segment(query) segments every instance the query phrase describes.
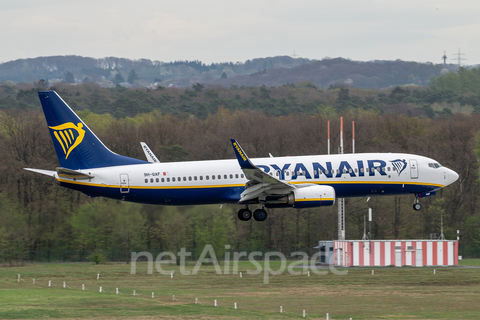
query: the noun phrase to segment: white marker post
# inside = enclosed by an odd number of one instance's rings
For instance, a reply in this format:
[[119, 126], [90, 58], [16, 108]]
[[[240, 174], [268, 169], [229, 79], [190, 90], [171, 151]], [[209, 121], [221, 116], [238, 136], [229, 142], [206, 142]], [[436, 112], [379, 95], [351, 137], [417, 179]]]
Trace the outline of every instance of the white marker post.
[[171, 273], [171, 279], [173, 279], [173, 273]]
[[310, 271], [307, 271], [308, 277], [310, 277]]
[[283, 313], [283, 309], [281, 305], [280, 308], [280, 313]]
[[303, 310], [303, 318], [307, 317], [306, 316], [306, 312], [307, 311]]
[[18, 274], [18, 282], [20, 282], [21, 276], [22, 275]]
[[374, 270], [372, 270], [372, 275], [374, 275]]
[[49, 280], [48, 287], [51, 287], [51, 280]]
[[133, 290], [133, 296], [136, 296], [136, 292], [137, 291]]
[[66, 288], [66, 282], [63, 282], [63, 288]]
[[35, 278], [33, 278], [33, 283], [35, 286]]
[[234, 309], [237, 309], [237, 303], [234, 303]]
[[198, 298], [195, 298], [195, 304], [198, 304]]
[[99, 290], [100, 294], [102, 291], [102, 287], [100, 287]]
[[100, 274], [97, 274], [97, 280], [99, 280], [99, 278]]
[[214, 300], [214, 305], [216, 308], [217, 304], [217, 300]]
[[329, 320], [329, 313], [326, 313], [326, 320]]
[[242, 277], [242, 272], [239, 273], [240, 277], [241, 279]]
[[152, 292], [152, 298], [154, 298], [154, 292]]
[[85, 285], [83, 283], [82, 285], [82, 291], [86, 290], [85, 289]]
[[118, 296], [119, 293], [119, 289], [117, 287], [116, 289], [116, 293]]

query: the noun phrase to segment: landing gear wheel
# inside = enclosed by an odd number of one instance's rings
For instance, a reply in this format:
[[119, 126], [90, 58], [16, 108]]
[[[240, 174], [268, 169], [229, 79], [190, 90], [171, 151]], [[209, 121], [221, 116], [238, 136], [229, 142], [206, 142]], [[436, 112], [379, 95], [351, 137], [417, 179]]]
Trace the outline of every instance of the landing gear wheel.
[[251, 219], [252, 215], [252, 212], [248, 209], [240, 209], [238, 212], [238, 216], [239, 220], [243, 221], [247, 221]]
[[267, 213], [266, 210], [262, 209], [258, 209], [254, 211], [253, 216], [255, 220], [261, 222], [261, 221], [265, 221], [267, 217]]
[[414, 202], [413, 209], [417, 211], [421, 209], [421, 207], [422, 207], [420, 203], [415, 203]]

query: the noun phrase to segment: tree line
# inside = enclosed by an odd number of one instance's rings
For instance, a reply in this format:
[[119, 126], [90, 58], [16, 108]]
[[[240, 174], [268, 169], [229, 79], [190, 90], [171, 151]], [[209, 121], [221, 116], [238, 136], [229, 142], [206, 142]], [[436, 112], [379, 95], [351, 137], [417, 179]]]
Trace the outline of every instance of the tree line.
[[[239, 250], [303, 250], [313, 252], [318, 240], [336, 239], [337, 229], [337, 207], [313, 209], [272, 209], [266, 223], [242, 222], [236, 218], [237, 206], [164, 207], [127, 203], [100, 198], [91, 199], [81, 193], [59, 187], [51, 178], [25, 171], [25, 167], [52, 169], [59, 165], [43, 115], [38, 110], [18, 111], [7, 110], [0, 114], [0, 220], [0, 249], [5, 260], [17, 256], [20, 252], [26, 258], [46, 250], [74, 250], [87, 253], [96, 250], [121, 250], [126, 258], [131, 250], [178, 250], [183, 247], [202, 250], [204, 244], [212, 244], [220, 254], [226, 243]], [[422, 199], [423, 208], [419, 212], [412, 210], [413, 196], [373, 197], [368, 204], [365, 198], [346, 199], [347, 239], [360, 239], [363, 234], [363, 222], [369, 206], [374, 211], [373, 234], [375, 239], [427, 239], [431, 233], [440, 233], [440, 219], [443, 212], [445, 237], [455, 239], [457, 229], [461, 231], [462, 245], [474, 245], [480, 243], [480, 217], [476, 189], [478, 182], [477, 133], [480, 129], [479, 115], [456, 114], [451, 117], [434, 119], [412, 117], [405, 115], [378, 115], [357, 111], [343, 114], [346, 121], [355, 120], [357, 152], [404, 152], [429, 156], [459, 173], [459, 181], [439, 192], [436, 196]], [[86, 123], [112, 151], [132, 157], [144, 159], [144, 155], [138, 142], [145, 141], [163, 162], [172, 161], [234, 158], [234, 154], [228, 138], [233, 137], [239, 140], [249, 156], [255, 157], [316, 154], [326, 154], [327, 121], [331, 119], [332, 133], [332, 146], [338, 145], [339, 118], [321, 114], [272, 117], [254, 110], [230, 111], [221, 107], [218, 112], [203, 119], [192, 117], [187, 118], [153, 112], [129, 118], [116, 119], [108, 114], [99, 115], [88, 111], [80, 112]], [[346, 129], [345, 151], [352, 147], [348, 139], [352, 132]]]
[[[339, 115], [348, 110], [361, 110], [381, 115], [391, 113], [430, 118], [448, 117], [459, 112], [468, 114], [480, 112], [480, 69], [475, 68], [468, 70], [461, 67], [458, 73], [449, 73], [430, 80], [428, 87], [412, 86], [401, 86], [380, 90], [368, 90], [340, 85], [331, 85], [329, 89], [325, 90], [311, 82], [287, 83], [280, 86], [269, 86], [249, 87], [233, 85], [228, 88], [197, 83], [185, 89], [157, 87], [153, 89], [139, 88], [128, 89], [118, 85], [114, 88], [107, 89], [91, 83], [73, 86], [69, 84], [56, 83], [49, 87], [47, 80], [41, 80], [34, 85], [20, 84], [0, 84], [0, 109], [11, 109], [34, 110], [39, 108], [37, 91], [48, 89], [55, 90], [76, 110], [89, 110], [98, 114], [108, 113], [116, 118], [133, 117], [140, 113], [148, 113], [155, 110], [162, 113], [183, 117], [193, 116], [205, 120], [210, 114], [215, 114], [220, 106], [232, 111], [249, 109], [259, 111], [271, 116], [283, 116], [291, 114], [302, 114], [313, 115], [319, 113]], [[132, 73], [130, 81], [137, 76]]]
[[[166, 88], [148, 91], [120, 88], [109, 90], [90, 85], [74, 86], [56, 83], [55, 88], [105, 144], [114, 152], [136, 158], [145, 158], [139, 142], [146, 142], [162, 162], [235, 158], [228, 138], [236, 138], [250, 157], [325, 154], [327, 150], [327, 121], [331, 121], [332, 147], [339, 145], [339, 116], [343, 116], [346, 122], [355, 121], [356, 152], [403, 152], [427, 156], [456, 171], [461, 176], [457, 182], [441, 191], [435, 196], [422, 199], [422, 211], [412, 210], [413, 196], [374, 197], [367, 203], [365, 198], [350, 198], [346, 200], [346, 234], [348, 239], [360, 239], [363, 234], [363, 222], [369, 206], [374, 211], [373, 236], [377, 239], [423, 239], [440, 233], [440, 220], [443, 213], [445, 238], [456, 239], [456, 229], [461, 231], [461, 246], [474, 246], [480, 243], [480, 216], [477, 192], [478, 174], [480, 116], [473, 110], [464, 113], [465, 105], [444, 104], [453, 108], [447, 113], [440, 107], [431, 115], [415, 115], [414, 109], [402, 108], [409, 103], [397, 101], [420, 95], [417, 91], [445, 91], [434, 87], [415, 90], [400, 87], [376, 92], [342, 87], [324, 91], [307, 84], [287, 85], [280, 88], [208, 88], [198, 83], [188, 90]], [[237, 206], [207, 206], [165, 207], [126, 203], [100, 198], [89, 198], [81, 193], [59, 187], [51, 178], [22, 170], [27, 167], [54, 170], [58, 162], [36, 92], [46, 88], [13, 87], [3, 84], [0, 93], [0, 183], [0, 258], [7, 260], [32, 258], [46, 251], [75, 251], [81, 258], [96, 250], [111, 252], [118, 249], [125, 259], [132, 250], [178, 250], [183, 247], [201, 251], [204, 244], [212, 244], [220, 255], [228, 244], [236, 250], [272, 250], [313, 252], [318, 240], [336, 239], [337, 230], [337, 208], [301, 209], [272, 209], [266, 223], [240, 222], [236, 217]], [[268, 110], [240, 107], [232, 108], [227, 104], [213, 105], [211, 111], [197, 115], [184, 110], [178, 111], [184, 95], [188, 95], [196, 103], [209, 105], [208, 94], [217, 94], [219, 99], [243, 101], [242, 96], [247, 95], [249, 101], [261, 105], [288, 93], [297, 106], [308, 105], [321, 96], [326, 104], [303, 113], [294, 108], [288, 112], [276, 114], [274, 103]], [[379, 103], [384, 109], [364, 107], [354, 99], [354, 92], [365, 102], [370, 96], [377, 104], [380, 93], [389, 101]], [[170, 112], [158, 108], [142, 109], [149, 102], [165, 98], [168, 94]], [[345, 124], [345, 151], [351, 150], [351, 128]], [[457, 96], [473, 96], [471, 92], [458, 91]], [[254, 89], [258, 95], [250, 95]]]

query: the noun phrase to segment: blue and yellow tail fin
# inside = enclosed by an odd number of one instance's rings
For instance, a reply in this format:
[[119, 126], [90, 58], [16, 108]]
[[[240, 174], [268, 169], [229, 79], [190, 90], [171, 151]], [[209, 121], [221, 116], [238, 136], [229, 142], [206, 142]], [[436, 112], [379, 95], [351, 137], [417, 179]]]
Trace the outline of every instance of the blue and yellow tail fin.
[[55, 91], [44, 91], [38, 93], [51, 135], [58, 159], [61, 167], [75, 170], [113, 166], [136, 164], [144, 164], [148, 162], [119, 155], [109, 150], [62, 99]]

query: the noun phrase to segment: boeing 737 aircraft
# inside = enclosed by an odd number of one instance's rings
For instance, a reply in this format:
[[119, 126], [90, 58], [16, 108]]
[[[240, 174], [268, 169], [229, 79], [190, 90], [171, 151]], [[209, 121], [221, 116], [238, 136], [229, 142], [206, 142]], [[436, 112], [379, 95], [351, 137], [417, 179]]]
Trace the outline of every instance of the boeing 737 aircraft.
[[253, 213], [254, 220], [263, 221], [268, 217], [265, 208], [293, 207], [300, 208], [332, 206], [336, 198], [410, 194], [414, 195], [414, 210], [420, 210], [419, 198], [432, 195], [438, 190], [458, 180], [458, 173], [440, 165], [436, 160], [412, 154], [384, 153], [274, 157], [250, 159], [236, 140], [231, 140], [236, 159], [228, 160], [196, 161], [165, 163], [158, 160], [146, 144], [141, 143], [148, 161], [126, 157], [110, 151], [75, 113], [55, 91], [38, 92], [60, 165], [55, 171], [27, 168], [31, 171], [51, 176], [62, 186], [80, 191], [91, 196], [101, 196], [115, 199], [148, 204], [169, 205], [234, 204], [242, 205], [237, 218], [247, 222], [253, 216], [249, 206], [259, 206]]

